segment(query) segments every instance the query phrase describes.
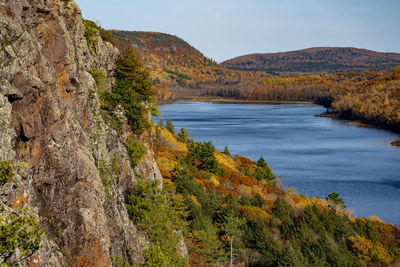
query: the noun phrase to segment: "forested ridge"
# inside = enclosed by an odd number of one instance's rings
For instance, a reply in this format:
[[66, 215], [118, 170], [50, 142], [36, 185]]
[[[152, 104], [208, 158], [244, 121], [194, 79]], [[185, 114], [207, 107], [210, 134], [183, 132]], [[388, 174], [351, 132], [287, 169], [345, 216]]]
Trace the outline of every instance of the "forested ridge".
[[393, 66], [400, 65], [400, 54], [396, 53], [384, 53], [351, 47], [314, 47], [295, 51], [275, 53], [253, 54], [246, 55], [227, 60], [221, 63], [224, 66], [233, 69], [255, 71], [264, 71], [269, 73], [278, 75], [283, 74], [289, 74], [335, 72], [357, 72], [382, 70]]

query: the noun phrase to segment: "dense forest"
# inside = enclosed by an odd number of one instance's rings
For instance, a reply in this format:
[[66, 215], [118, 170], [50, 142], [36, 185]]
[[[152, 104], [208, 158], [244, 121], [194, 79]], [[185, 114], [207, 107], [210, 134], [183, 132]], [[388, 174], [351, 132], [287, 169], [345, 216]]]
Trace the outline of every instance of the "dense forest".
[[[397, 227], [383, 223], [377, 218], [355, 218], [351, 212], [345, 209], [345, 204], [338, 193], [333, 192], [324, 199], [316, 198], [309, 198], [295, 192], [293, 188], [285, 191], [262, 157], [256, 162], [238, 155], [231, 155], [227, 146], [223, 152], [216, 151], [211, 142], [196, 142], [189, 138], [187, 130], [183, 128], [177, 134], [171, 121], [165, 122], [160, 120], [154, 128], [154, 138], [156, 159], [162, 173], [164, 187], [162, 191], [165, 198], [163, 203], [169, 207], [165, 212], [159, 214], [160, 207], [154, 207], [148, 195], [157, 185], [142, 185], [139, 191], [133, 193], [134, 202], [129, 204], [141, 203], [140, 209], [135, 211], [134, 219], [140, 222], [146, 217], [147, 228], [162, 231], [155, 241], [163, 252], [171, 245], [166, 234], [173, 230], [183, 233], [189, 252], [189, 262], [191, 266], [217, 265], [227, 263], [231, 260], [236, 264], [244, 264], [248, 266], [351, 266], [384, 265], [399, 261], [400, 257], [400, 231]], [[174, 265], [178, 262], [168, 252], [158, 254], [160, 262]], [[158, 221], [166, 221], [168, 225], [176, 224], [174, 228], [162, 228]], [[145, 201], [138, 197], [144, 195]], [[157, 218], [156, 222], [148, 218]], [[176, 239], [175, 246], [179, 243]]]

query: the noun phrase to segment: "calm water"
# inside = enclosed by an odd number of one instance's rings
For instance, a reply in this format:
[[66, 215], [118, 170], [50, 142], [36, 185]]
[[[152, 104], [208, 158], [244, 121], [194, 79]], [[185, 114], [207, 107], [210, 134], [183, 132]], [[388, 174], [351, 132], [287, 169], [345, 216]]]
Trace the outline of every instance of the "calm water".
[[347, 125], [345, 121], [339, 121], [326, 118], [316, 118], [312, 115], [324, 112], [324, 108], [318, 106], [295, 104], [273, 105], [221, 104], [186, 102], [160, 106], [164, 119], [172, 119], [177, 130], [181, 127], [187, 128], [192, 137], [197, 141], [206, 141], [211, 140], [218, 150], [223, 150], [227, 144], [232, 154], [239, 154], [256, 160], [262, 155], [276, 175], [283, 178], [284, 187], [294, 187], [297, 191], [306, 195], [324, 197], [334, 191], [340, 193], [348, 208], [354, 209], [357, 216], [378, 216], [383, 220], [397, 225], [400, 221], [400, 149], [391, 146], [390, 142], [396, 139], [397, 135], [387, 131]]

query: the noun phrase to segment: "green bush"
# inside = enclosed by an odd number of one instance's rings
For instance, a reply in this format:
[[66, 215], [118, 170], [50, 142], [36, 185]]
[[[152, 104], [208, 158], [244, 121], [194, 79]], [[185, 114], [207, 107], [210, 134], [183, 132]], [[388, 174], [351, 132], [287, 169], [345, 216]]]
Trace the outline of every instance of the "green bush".
[[271, 185], [275, 185], [275, 181], [276, 177], [272, 172], [267, 163], [262, 156], [261, 156], [259, 160], [257, 162], [257, 168], [255, 169], [254, 176], [257, 180], [267, 180], [274, 183], [271, 183]]
[[0, 186], [1, 186], [8, 182], [14, 175], [15, 165], [13, 161], [0, 161]]
[[227, 156], [231, 156], [231, 154], [227, 145], [226, 145], [224, 149], [223, 154], [225, 154]]
[[150, 76], [150, 72], [144, 67], [141, 61], [132, 47], [128, 47], [121, 53], [117, 61], [116, 74], [116, 83], [114, 91], [122, 96], [128, 96], [124, 100], [128, 102], [131, 101], [132, 93], [133, 91], [137, 94], [133, 94], [134, 98], [138, 97], [140, 101], [154, 101], [154, 92], [152, 89], [152, 84]]
[[137, 166], [140, 162], [143, 157], [146, 153], [146, 149], [143, 144], [138, 141], [135, 137], [131, 135], [125, 144], [129, 157], [130, 161], [133, 166]]
[[109, 42], [113, 44], [115, 44], [115, 42], [110, 32], [104, 29], [98, 25], [94, 22], [89, 20], [83, 20], [83, 23], [85, 27], [84, 37], [86, 38], [88, 48], [91, 52], [94, 48], [95, 43], [96, 44], [97, 40], [94, 35], [100, 35], [101, 39], [104, 41]]
[[[38, 251], [40, 247], [40, 243], [44, 235], [38, 222], [37, 222], [32, 214], [24, 214], [26, 213], [19, 214], [11, 212], [0, 218], [0, 259], [11, 264], [16, 264], [17, 262], [10, 262], [14, 256], [18, 257], [18, 262], [20, 262], [28, 258]], [[21, 254], [19, 256], [15, 253], [19, 250]]]

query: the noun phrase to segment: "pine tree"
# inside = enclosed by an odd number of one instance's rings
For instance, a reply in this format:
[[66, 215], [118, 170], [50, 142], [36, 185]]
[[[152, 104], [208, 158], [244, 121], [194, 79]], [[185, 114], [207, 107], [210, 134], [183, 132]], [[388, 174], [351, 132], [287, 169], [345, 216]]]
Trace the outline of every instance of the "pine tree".
[[178, 133], [177, 137], [180, 142], [186, 143], [188, 139], [189, 135], [188, 130], [184, 128], [181, 128], [179, 133]]
[[174, 125], [170, 119], [169, 118], [166, 124], [166, 129], [173, 135], [175, 135], [175, 130]]
[[268, 167], [267, 163], [262, 156], [261, 156], [259, 160], [257, 162], [257, 166], [262, 168], [266, 168]]
[[230, 243], [230, 266], [232, 267], [233, 265], [233, 245], [234, 239], [235, 237], [239, 237], [245, 232], [240, 228], [245, 224], [246, 220], [244, 218], [240, 218], [236, 216], [235, 216], [233, 211], [229, 211], [226, 216], [225, 215], [224, 221], [221, 225], [223, 228], [226, 234], [228, 235]]
[[228, 156], [231, 156], [231, 154], [229, 150], [227, 145], [226, 144], [223, 154], [224, 154]]

